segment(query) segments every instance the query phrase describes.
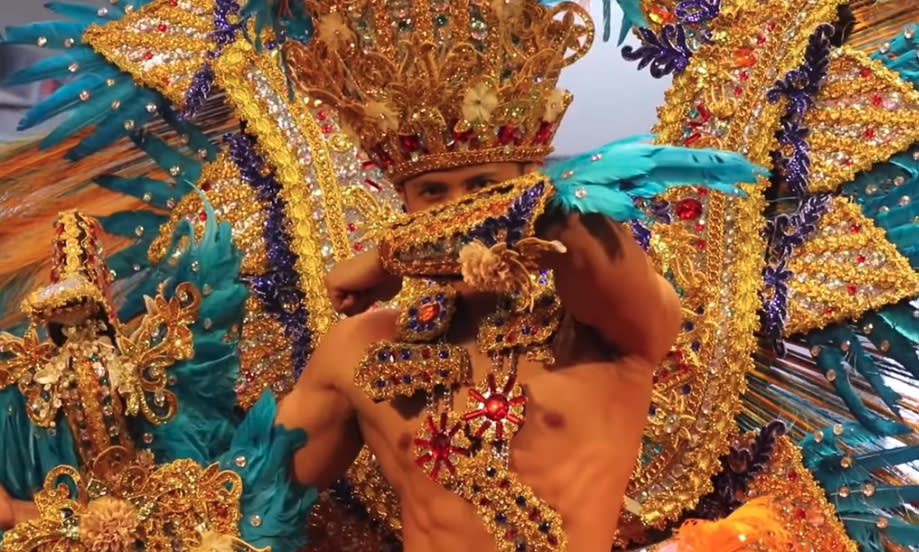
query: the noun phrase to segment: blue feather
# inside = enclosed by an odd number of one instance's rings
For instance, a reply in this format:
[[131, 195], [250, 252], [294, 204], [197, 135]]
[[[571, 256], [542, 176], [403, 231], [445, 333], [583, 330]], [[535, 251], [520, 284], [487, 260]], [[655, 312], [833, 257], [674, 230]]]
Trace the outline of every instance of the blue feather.
[[63, 79], [98, 70], [109, 64], [90, 47], [72, 47], [65, 53], [52, 57], [40, 60], [28, 67], [16, 72], [4, 81], [5, 86], [21, 85], [48, 79]]
[[2, 42], [8, 44], [38, 44], [41, 38], [44, 47], [56, 49], [64, 49], [68, 44], [78, 44], [85, 27], [82, 23], [49, 21], [32, 23], [24, 26], [8, 27], [3, 31]]
[[[623, 12], [623, 19], [621, 25], [618, 43], [620, 45], [624, 42], [630, 30], [634, 27], [648, 28], [649, 24], [642, 10], [640, 0], [616, 0]], [[605, 14], [609, 11], [606, 5], [604, 5]], [[609, 38], [605, 32], [605, 40]]]
[[880, 61], [893, 70], [899, 73], [902, 78], [915, 86], [919, 86], [919, 59], [916, 55], [916, 51], [919, 50], [919, 25], [912, 25], [890, 42], [888, 48], [884, 51], [875, 52], [871, 57]]
[[65, 2], [50, 2], [43, 5], [45, 8], [54, 13], [63, 17], [82, 23], [92, 23], [103, 24], [108, 21], [120, 18], [125, 14], [116, 2], [102, 8], [85, 4], [80, 4]]
[[90, 98], [95, 95], [106, 86], [106, 79], [116, 76], [118, 71], [113, 68], [104, 68], [96, 72], [84, 75], [56, 90], [42, 101], [40, 110], [30, 109], [20, 121], [17, 128], [21, 131], [34, 127], [63, 112], [73, 108], [81, 103], [81, 93], [88, 93]]
[[765, 176], [767, 172], [751, 163], [738, 153], [701, 149], [694, 149], [643, 143], [647, 136], [637, 136], [614, 142], [546, 168], [545, 172], [557, 189], [552, 201], [564, 211], [597, 212], [619, 221], [638, 218], [643, 215], [634, 205], [633, 199], [653, 197], [674, 186], [689, 185], [702, 186], [741, 197], [745, 193], [735, 185], [740, 182], [755, 182], [758, 176]]
[[133, 142], [155, 161], [159, 167], [185, 180], [189, 183], [196, 181], [200, 177], [203, 165], [200, 161], [184, 155], [161, 139], [146, 133], [132, 135]]

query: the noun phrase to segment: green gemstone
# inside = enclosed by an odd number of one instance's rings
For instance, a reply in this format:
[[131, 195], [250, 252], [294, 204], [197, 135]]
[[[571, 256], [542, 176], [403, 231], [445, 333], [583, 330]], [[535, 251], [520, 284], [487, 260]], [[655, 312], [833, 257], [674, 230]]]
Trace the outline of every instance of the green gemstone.
[[406, 31], [410, 30], [411, 26], [411, 25], [410, 21], [406, 20], [402, 20], [398, 22], [398, 27], [400, 31]]
[[438, 26], [441, 27], [445, 26], [449, 21], [449, 19], [446, 15], [442, 14], [436, 17], [435, 21]]

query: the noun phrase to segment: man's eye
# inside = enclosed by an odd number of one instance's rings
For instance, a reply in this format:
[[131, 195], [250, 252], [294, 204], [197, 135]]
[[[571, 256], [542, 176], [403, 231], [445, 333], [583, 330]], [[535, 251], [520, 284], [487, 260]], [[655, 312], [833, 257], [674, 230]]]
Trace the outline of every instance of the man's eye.
[[426, 197], [435, 197], [443, 194], [444, 190], [439, 187], [430, 187], [428, 188], [423, 188], [420, 193], [421, 196]]
[[497, 181], [491, 180], [480, 180], [482, 181], [477, 181], [471, 184], [470, 188], [474, 190], [478, 190], [492, 185], [497, 183]]

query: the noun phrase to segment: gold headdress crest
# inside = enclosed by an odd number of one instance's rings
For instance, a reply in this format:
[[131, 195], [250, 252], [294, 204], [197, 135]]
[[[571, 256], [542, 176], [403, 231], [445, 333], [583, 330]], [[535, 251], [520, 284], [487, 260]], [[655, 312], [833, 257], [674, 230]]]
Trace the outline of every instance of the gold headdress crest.
[[113, 316], [109, 294], [111, 275], [104, 261], [102, 248], [98, 235], [100, 231], [98, 221], [74, 210], [61, 213], [55, 223], [56, 236], [53, 242], [51, 284], [36, 290], [23, 301], [22, 310], [34, 321], [43, 320], [56, 311], [68, 308], [79, 308], [94, 304], [110, 320]]
[[551, 150], [551, 140], [571, 100], [571, 93], [555, 88], [562, 69], [584, 55], [593, 41], [594, 25], [588, 14], [579, 6], [568, 1], [548, 8], [535, 0], [305, 0], [315, 23], [316, 38], [306, 45], [290, 43], [287, 59], [295, 82], [310, 97], [327, 103], [339, 112], [343, 124], [394, 184], [421, 173], [481, 163], [508, 161], [541, 161]]

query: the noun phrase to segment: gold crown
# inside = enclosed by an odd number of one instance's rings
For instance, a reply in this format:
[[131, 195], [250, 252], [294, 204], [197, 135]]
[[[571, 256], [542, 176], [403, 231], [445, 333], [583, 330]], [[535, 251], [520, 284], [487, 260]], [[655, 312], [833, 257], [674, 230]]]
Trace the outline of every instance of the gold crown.
[[104, 261], [102, 247], [98, 236], [100, 229], [97, 221], [75, 210], [60, 213], [55, 223], [56, 236], [53, 243], [51, 277], [51, 284], [36, 290], [23, 301], [22, 310], [34, 320], [43, 319], [57, 310], [74, 307], [82, 307], [93, 304], [101, 309], [101, 313], [109, 318], [113, 316], [109, 295], [109, 287], [112, 277]]
[[586, 54], [593, 40], [595, 26], [583, 8], [568, 1], [548, 7], [534, 0], [304, 0], [315, 24], [316, 37], [306, 45], [291, 42], [286, 53], [292, 78], [305, 95], [328, 104], [339, 113], [344, 126], [392, 182], [398, 183], [421, 173], [483, 163], [509, 161], [523, 162], [540, 161], [552, 151], [551, 141], [571, 100], [571, 93], [555, 88], [562, 69]]

